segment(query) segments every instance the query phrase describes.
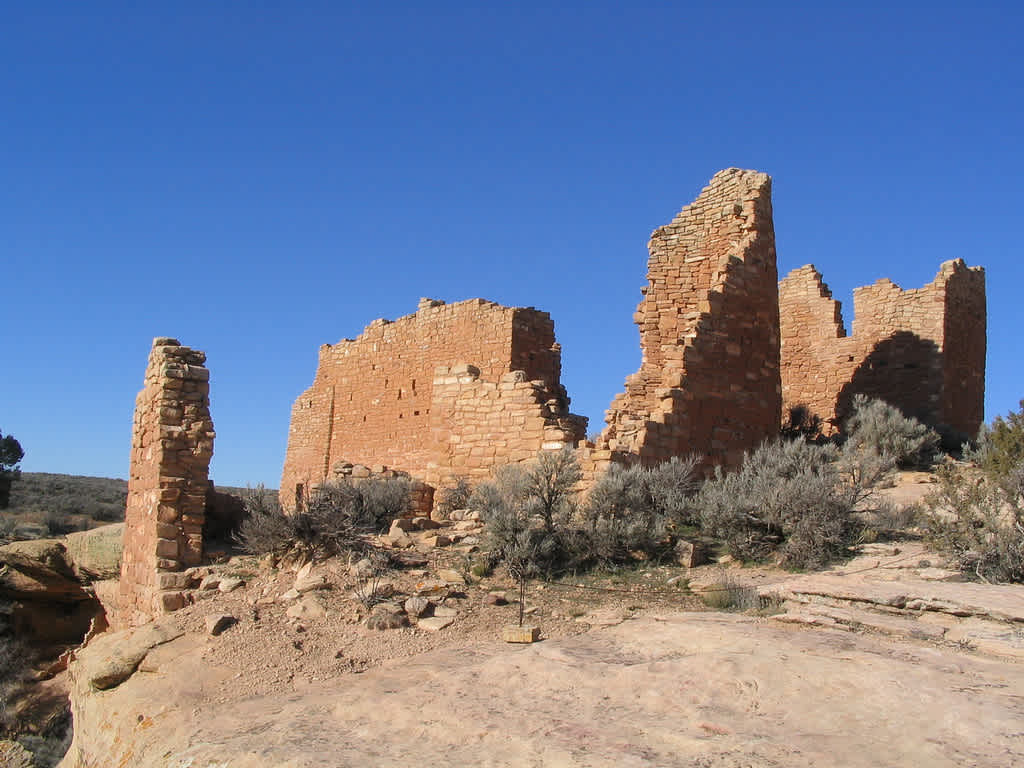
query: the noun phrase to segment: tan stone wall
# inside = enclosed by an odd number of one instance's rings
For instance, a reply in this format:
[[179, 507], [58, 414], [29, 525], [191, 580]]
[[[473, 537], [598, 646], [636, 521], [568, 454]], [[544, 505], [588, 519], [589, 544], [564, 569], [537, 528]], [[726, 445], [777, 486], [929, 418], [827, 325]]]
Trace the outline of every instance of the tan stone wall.
[[453, 476], [460, 475], [475, 481], [487, 477], [496, 466], [533, 460], [541, 450], [559, 450], [566, 446], [575, 447], [585, 436], [587, 419], [569, 413], [567, 399], [552, 393], [544, 380], [529, 380], [524, 372], [518, 370], [504, 374], [496, 381], [484, 380], [480, 370], [473, 365], [461, 364], [452, 367], [442, 366], [435, 371], [431, 412], [431, 425], [437, 449], [436, 459], [426, 474], [427, 481], [435, 485], [447, 483]]
[[[394, 321], [376, 320], [357, 338], [321, 347], [314, 385], [299, 397], [293, 408], [280, 496], [285, 509], [295, 509], [297, 488], [304, 493], [332, 476], [333, 467], [340, 461], [396, 467], [419, 479], [444, 477], [461, 451], [452, 447], [451, 435], [465, 435], [470, 442], [493, 402], [482, 386], [485, 382], [497, 389], [504, 375], [520, 370], [526, 382], [535, 382], [542, 403], [557, 402], [556, 410], [567, 408], [569, 402], [560, 383], [560, 350], [549, 314], [530, 308], [509, 308], [479, 299], [450, 304], [423, 298], [416, 313]], [[440, 400], [435, 389], [437, 367], [450, 367], [462, 362], [471, 364], [480, 374], [472, 392], [454, 393], [442, 379]], [[490, 463], [508, 461], [514, 450], [494, 445]], [[542, 447], [539, 435], [531, 453]]]
[[180, 345], [175, 339], [155, 338], [145, 375], [145, 386], [136, 399], [120, 585], [122, 621], [135, 624], [184, 605], [179, 572], [201, 562], [205, 502], [209, 486], [208, 473], [215, 435], [209, 409], [209, 372], [204, 366], [206, 354]]
[[779, 323], [776, 260], [769, 176], [758, 172], [730, 169], [717, 173], [695, 202], [683, 209], [670, 224], [655, 231], [649, 244], [648, 286], [634, 318], [640, 330], [643, 356], [640, 370], [627, 379], [625, 392], [616, 397], [606, 415], [607, 426], [596, 449], [638, 455], [645, 464], [657, 463], [679, 454], [702, 453], [708, 462], [736, 465], [744, 452], [778, 432], [781, 403], [779, 369]]
[[944, 262], [936, 278], [921, 289], [903, 291], [887, 278], [855, 291], [853, 333], [846, 336], [839, 305], [812, 264], [793, 271], [780, 282], [783, 396], [785, 409], [803, 405], [825, 422], [827, 432], [837, 431], [848, 414], [854, 393], [883, 399], [929, 425], [946, 425], [966, 435], [975, 435], [983, 417], [986, 333], [984, 271], [980, 268], [968, 268], [962, 260]]

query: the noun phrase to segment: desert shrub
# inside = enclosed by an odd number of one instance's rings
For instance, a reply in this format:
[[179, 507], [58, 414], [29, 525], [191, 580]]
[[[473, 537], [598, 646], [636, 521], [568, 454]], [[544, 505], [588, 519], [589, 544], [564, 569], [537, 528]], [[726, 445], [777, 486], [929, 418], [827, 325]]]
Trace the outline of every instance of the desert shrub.
[[80, 526], [69, 516], [61, 512], [51, 510], [44, 513], [42, 522], [49, 536], [54, 537], [62, 536], [80, 529]]
[[358, 495], [358, 509], [357, 520], [360, 524], [369, 526], [374, 531], [386, 531], [394, 519], [404, 516], [408, 510], [410, 502], [411, 480], [406, 477], [398, 476], [396, 477], [375, 477], [363, 480], [353, 486]]
[[674, 459], [652, 468], [613, 465], [600, 477], [591, 490], [583, 510], [583, 529], [577, 542], [584, 547], [576, 553], [576, 559], [582, 563], [594, 560], [606, 565], [629, 561], [632, 552], [640, 552], [653, 557], [671, 546], [670, 527], [694, 522], [691, 498], [697, 486], [695, 472], [698, 459], [694, 458], [684, 460]]
[[499, 468], [491, 481], [479, 484], [472, 495], [470, 507], [480, 512], [485, 525], [485, 544], [490, 551], [492, 560], [505, 562], [514, 574], [524, 576], [548, 573], [565, 563], [574, 547], [575, 534], [567, 527], [575, 511], [574, 487], [582, 475], [574, 452], [567, 448], [557, 452], [542, 452], [531, 465], [509, 465]]
[[822, 433], [823, 424], [821, 418], [812, 412], [808, 406], [801, 404], [789, 407], [781, 432], [782, 439], [800, 439], [814, 443], [823, 443], [825, 439]]
[[236, 538], [243, 549], [254, 554], [274, 553], [279, 555], [294, 549], [303, 551], [310, 556], [329, 555], [366, 548], [365, 535], [385, 529], [391, 519], [401, 516], [408, 506], [410, 483], [407, 478], [369, 478], [358, 483], [342, 482], [320, 486], [311, 496], [304, 510], [288, 515], [282, 513], [275, 494], [259, 487], [246, 494], [244, 499], [247, 515]]
[[760, 608], [761, 602], [758, 591], [755, 587], [743, 584], [738, 581], [729, 573], [723, 570], [719, 577], [711, 583], [703, 587], [698, 593], [698, 597], [705, 606], [717, 610], [723, 610], [746, 611]]
[[472, 488], [466, 476], [455, 476], [452, 485], [442, 488], [436, 509], [443, 519], [448, 519], [452, 512], [468, 508], [472, 494]]
[[978, 464], [993, 481], [1000, 482], [1006, 479], [1024, 463], [1024, 400], [1020, 400], [1020, 412], [1010, 411], [1006, 418], [999, 416], [995, 418], [990, 426], [983, 426], [974, 447], [965, 447], [964, 458]]
[[246, 514], [235, 536], [235, 540], [243, 550], [251, 554], [261, 555], [270, 553], [281, 554], [291, 547], [295, 538], [295, 521], [282, 512], [277, 494], [269, 491], [261, 484], [253, 488], [248, 488], [241, 494]]
[[945, 466], [939, 469], [939, 489], [926, 498], [927, 514], [925, 520], [926, 536], [930, 543], [951, 555], [955, 564], [961, 571], [973, 574], [984, 581], [997, 582], [1024, 582], [1024, 460], [1015, 467], [1007, 469], [1005, 475], [973, 474], [963, 467]]
[[915, 419], [904, 416], [899, 410], [885, 402], [858, 394], [853, 398], [853, 411], [846, 423], [847, 444], [859, 450], [872, 450], [881, 456], [890, 458], [898, 465], [905, 468], [925, 468], [930, 467], [938, 450], [940, 439], [936, 432]]
[[718, 466], [714, 478], [705, 484], [696, 498], [702, 529], [724, 541], [731, 555], [746, 560], [763, 560], [775, 554], [784, 566], [799, 568], [819, 567], [846, 554], [848, 548], [857, 538], [859, 525], [851, 513], [870, 492], [871, 484], [880, 471], [872, 465], [863, 466], [863, 461], [872, 457], [853, 450], [842, 453], [833, 445], [818, 446], [799, 440], [766, 443], [753, 453], [746, 455], [742, 467], [727, 475]]

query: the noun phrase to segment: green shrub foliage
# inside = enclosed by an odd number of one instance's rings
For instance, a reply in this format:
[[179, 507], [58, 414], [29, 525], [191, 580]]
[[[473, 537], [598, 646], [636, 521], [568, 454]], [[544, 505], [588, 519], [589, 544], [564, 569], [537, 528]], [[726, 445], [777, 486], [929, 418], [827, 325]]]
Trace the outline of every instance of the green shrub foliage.
[[1024, 464], [1024, 398], [1019, 404], [1021, 410], [1017, 412], [1011, 411], [1005, 419], [1000, 416], [995, 418], [991, 426], [983, 426], [979, 434], [976, 448], [967, 447], [964, 452], [964, 457], [977, 463], [994, 482], [1001, 482], [1007, 479]]
[[775, 555], [782, 565], [797, 568], [819, 567], [846, 554], [848, 547], [858, 538], [859, 526], [851, 514], [856, 506], [867, 497], [873, 484], [883, 472], [885, 462], [872, 455], [852, 449], [842, 452], [832, 445], [819, 446], [799, 440], [766, 443], [753, 453], [746, 455], [742, 468], [727, 475], [717, 468], [714, 478], [705, 483], [696, 500], [701, 525], [705, 532], [724, 541], [731, 555], [746, 560], [763, 560]]
[[904, 416], [901, 411], [885, 402], [858, 394], [853, 399], [853, 411], [846, 424], [847, 443], [857, 450], [871, 450], [881, 456], [889, 458], [903, 468], [930, 468], [938, 449], [940, 441], [938, 433], [912, 418]]
[[970, 470], [963, 467], [949, 466], [939, 468], [940, 488], [926, 499], [928, 509], [925, 524], [929, 542], [953, 556], [954, 564], [961, 570], [989, 582], [1024, 582], [1024, 459], [1019, 464], [996, 476], [971, 474]]

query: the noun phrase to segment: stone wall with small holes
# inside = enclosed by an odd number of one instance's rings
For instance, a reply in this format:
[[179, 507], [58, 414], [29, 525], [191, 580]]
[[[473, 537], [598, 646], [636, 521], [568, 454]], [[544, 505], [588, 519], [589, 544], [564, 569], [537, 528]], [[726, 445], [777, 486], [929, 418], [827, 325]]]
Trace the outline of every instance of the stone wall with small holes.
[[[521, 454], [513, 445], [530, 445], [530, 457], [542, 448], [546, 426], [534, 428], [530, 420], [512, 423], [510, 415], [492, 418], [505, 419], [528, 439], [505, 433], [506, 444], [482, 448], [480, 434], [495, 436], [488, 412], [505, 413], [513, 398], [503, 388], [508, 374], [519, 371], [523, 381], [517, 398], [529, 389], [531, 398], [538, 403], [534, 419], [567, 419], [569, 399], [560, 383], [561, 357], [550, 315], [531, 308], [513, 308], [478, 299], [450, 304], [423, 298], [416, 313], [391, 321], [375, 320], [356, 338], [321, 347], [314, 384], [297, 399], [293, 407], [280, 493], [283, 506], [291, 511], [318, 485], [333, 477], [335, 465], [341, 461], [373, 467], [393, 466], [419, 479], [437, 480], [464, 466], [462, 455], [479, 470], [481, 450], [486, 452], [486, 466], [509, 462]], [[586, 421], [576, 416], [566, 442], [580, 439]], [[462, 437], [465, 448], [454, 442]]]

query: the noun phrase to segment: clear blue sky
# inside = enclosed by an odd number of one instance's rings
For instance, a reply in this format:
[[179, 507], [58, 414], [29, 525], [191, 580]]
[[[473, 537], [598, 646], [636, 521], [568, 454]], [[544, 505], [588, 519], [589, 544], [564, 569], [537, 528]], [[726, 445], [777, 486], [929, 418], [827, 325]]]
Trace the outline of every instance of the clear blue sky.
[[457, 3], [231, 2], [91, 3], [0, 2], [0, 281], [4, 322], [0, 359], [0, 429], [22, 441], [25, 470], [127, 477], [133, 407], [152, 337], [167, 334], [208, 353], [217, 439], [211, 476], [224, 485], [279, 482], [291, 403], [314, 379], [318, 345], [358, 334], [373, 318], [409, 315], [422, 295], [452, 301], [475, 297], [544, 309], [553, 314], [574, 409], [600, 428], [604, 409], [639, 363], [639, 337], [631, 318], [645, 281], [647, 236], [693, 199], [716, 170], [736, 165], [772, 174], [780, 275], [811, 261], [822, 271], [850, 322], [852, 289], [887, 275], [906, 289], [929, 283], [943, 260], [959, 257], [987, 269], [989, 321], [986, 419], [1008, 412], [1024, 394], [1017, 338], [1022, 324], [1021, 198], [1024, 193], [1024, 4], [638, 3]]

